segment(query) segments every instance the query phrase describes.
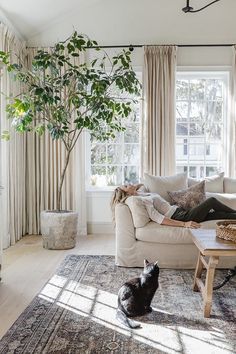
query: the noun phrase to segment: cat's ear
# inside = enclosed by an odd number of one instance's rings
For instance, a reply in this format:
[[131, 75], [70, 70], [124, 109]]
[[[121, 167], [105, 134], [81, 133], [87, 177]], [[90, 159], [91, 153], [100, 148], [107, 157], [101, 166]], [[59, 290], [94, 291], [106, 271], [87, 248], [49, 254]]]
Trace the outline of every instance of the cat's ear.
[[144, 267], [145, 267], [149, 264], [148, 260], [144, 259]]
[[157, 260], [154, 264], [154, 266], [158, 266], [158, 262]]

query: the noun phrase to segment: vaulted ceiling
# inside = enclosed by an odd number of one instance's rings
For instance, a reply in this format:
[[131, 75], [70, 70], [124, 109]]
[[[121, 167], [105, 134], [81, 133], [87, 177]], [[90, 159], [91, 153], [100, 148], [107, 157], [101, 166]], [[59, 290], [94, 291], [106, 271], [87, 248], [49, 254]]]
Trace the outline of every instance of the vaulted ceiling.
[[[180, 9], [186, 5], [186, 0], [36, 0], [0, 0], [1, 20], [8, 19], [12, 25], [30, 45], [49, 45], [58, 40], [65, 39], [74, 29], [87, 34], [92, 38], [97, 39], [100, 44], [131, 44], [196, 43], [236, 43], [236, 0], [222, 0], [201, 12], [194, 14], [184, 14]], [[190, 0], [191, 5], [197, 8], [210, 2], [212, 0]]]

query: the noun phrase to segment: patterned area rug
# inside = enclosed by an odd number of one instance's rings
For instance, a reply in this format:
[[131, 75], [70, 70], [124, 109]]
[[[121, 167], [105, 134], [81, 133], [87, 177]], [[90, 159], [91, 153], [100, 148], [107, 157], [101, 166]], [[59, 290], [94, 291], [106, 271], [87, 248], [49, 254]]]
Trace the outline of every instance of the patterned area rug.
[[[236, 353], [236, 280], [233, 279], [224, 287], [214, 292], [212, 315], [208, 320], [203, 317], [201, 294], [192, 292], [193, 275], [194, 271], [184, 270], [160, 270], [160, 285], [157, 291], [152, 304], [154, 311], [146, 316], [137, 319], [143, 328], [130, 331], [115, 320], [116, 295], [121, 285], [127, 280], [138, 275], [141, 270], [137, 268], [120, 268], [115, 266], [113, 256], [85, 256], [71, 255], [66, 257], [56, 273], [22, 314], [0, 342], [0, 353], [8, 354], [13, 353], [37, 353], [90, 354], [117, 353], [126, 354], [159, 353], [220, 354]], [[216, 283], [221, 282], [226, 271], [217, 271], [216, 278]]]

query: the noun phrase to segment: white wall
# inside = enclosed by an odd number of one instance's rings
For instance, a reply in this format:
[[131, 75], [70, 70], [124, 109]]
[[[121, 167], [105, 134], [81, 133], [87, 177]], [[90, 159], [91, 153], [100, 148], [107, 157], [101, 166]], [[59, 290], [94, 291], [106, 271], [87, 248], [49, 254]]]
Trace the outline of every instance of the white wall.
[[[53, 0], [42, 0], [38, 2], [27, 0], [2, 0], [6, 10], [13, 21], [24, 33], [32, 45], [44, 44], [49, 45], [58, 40], [66, 39], [74, 28], [98, 40], [100, 44], [151, 44], [207, 43], [234, 43], [236, 39], [236, 26], [235, 22], [236, 0], [222, 0], [201, 12], [194, 14], [184, 14], [181, 9], [186, 4], [185, 0], [88, 0], [79, 0], [57, 1], [56, 7]], [[190, 0], [191, 6], [198, 7], [205, 5], [210, 0]], [[12, 7], [11, 3], [14, 4], [14, 11], [8, 11]], [[21, 14], [20, 18], [16, 16], [17, 12]], [[23, 5], [27, 2], [27, 7]]]

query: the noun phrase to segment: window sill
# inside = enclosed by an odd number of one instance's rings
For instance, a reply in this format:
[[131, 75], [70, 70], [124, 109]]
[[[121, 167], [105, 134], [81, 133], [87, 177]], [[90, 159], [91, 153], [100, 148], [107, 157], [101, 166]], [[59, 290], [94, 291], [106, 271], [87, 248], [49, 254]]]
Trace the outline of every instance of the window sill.
[[101, 193], [99, 192], [103, 193], [106, 192], [104, 193], [109, 193], [113, 192], [116, 187], [117, 186], [107, 187], [97, 187], [87, 186], [86, 189], [86, 193], [91, 193], [96, 192]]

